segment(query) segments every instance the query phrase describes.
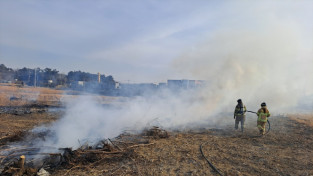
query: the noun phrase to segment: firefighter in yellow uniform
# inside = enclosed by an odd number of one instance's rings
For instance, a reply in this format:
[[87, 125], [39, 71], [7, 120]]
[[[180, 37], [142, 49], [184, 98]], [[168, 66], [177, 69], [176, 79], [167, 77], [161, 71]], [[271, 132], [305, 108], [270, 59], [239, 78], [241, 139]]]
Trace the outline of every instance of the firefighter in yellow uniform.
[[238, 129], [239, 122], [241, 122], [241, 129], [242, 133], [244, 130], [245, 116], [246, 110], [247, 112], [246, 107], [243, 103], [241, 99], [238, 99], [237, 102], [238, 103], [235, 108], [234, 114], [235, 124], [235, 129]]
[[265, 135], [265, 126], [267, 122], [268, 117], [270, 117], [270, 113], [266, 106], [266, 104], [264, 101], [261, 105], [261, 108], [258, 110], [257, 115], [258, 117], [257, 122], [257, 126], [260, 132], [260, 135]]

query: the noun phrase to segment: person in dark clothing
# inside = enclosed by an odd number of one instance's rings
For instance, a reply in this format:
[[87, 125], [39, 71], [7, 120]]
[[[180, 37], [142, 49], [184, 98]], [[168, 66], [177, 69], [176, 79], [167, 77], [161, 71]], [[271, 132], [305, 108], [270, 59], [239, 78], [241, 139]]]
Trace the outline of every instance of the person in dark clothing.
[[246, 110], [247, 112], [246, 107], [243, 103], [241, 99], [238, 99], [237, 102], [238, 103], [235, 108], [234, 114], [235, 124], [235, 129], [238, 129], [239, 122], [241, 122], [241, 129], [242, 133], [244, 130], [245, 116]]

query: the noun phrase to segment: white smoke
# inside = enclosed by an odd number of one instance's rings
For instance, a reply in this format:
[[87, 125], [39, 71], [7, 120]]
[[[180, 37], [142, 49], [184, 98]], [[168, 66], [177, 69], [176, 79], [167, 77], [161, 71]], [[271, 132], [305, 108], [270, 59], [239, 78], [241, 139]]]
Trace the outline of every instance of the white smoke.
[[54, 133], [44, 141], [44, 144], [40, 143], [38, 145], [62, 147], [70, 147], [77, 148], [85, 141], [89, 142], [90, 144], [103, 139], [116, 137], [124, 131], [139, 132], [145, 128], [156, 125], [166, 129], [178, 128], [183, 129], [191, 125], [209, 124], [213, 125], [218, 123], [218, 119], [213, 119], [207, 121], [213, 113], [218, 113], [205, 105], [201, 97], [198, 97], [195, 90], [184, 91], [180, 93], [173, 93], [166, 90], [156, 95], [147, 97], [148, 96], [137, 97], [125, 102], [121, 105], [110, 107], [105, 107], [101, 105], [96, 97], [92, 98], [91, 96], [82, 96], [72, 101], [67, 102], [67, 107], [65, 115], [58, 121], [49, 128]]
[[187, 73], [191, 73], [193, 77], [197, 77], [210, 81], [210, 85], [203, 93], [203, 95], [209, 103], [214, 99], [218, 99], [217, 106], [221, 108], [225, 108], [234, 103], [237, 98], [242, 98], [245, 104], [252, 110], [256, 110], [262, 102], [266, 102], [270, 110], [280, 112], [293, 111], [301, 99], [306, 96], [313, 94], [313, 85], [312, 80], [313, 76], [313, 52], [304, 45], [303, 37], [300, 30], [291, 25], [282, 25], [273, 23], [253, 30], [243, 29], [230, 29], [216, 32], [204, 42], [191, 50], [184, 53], [174, 61], [173, 66], [182, 72]]

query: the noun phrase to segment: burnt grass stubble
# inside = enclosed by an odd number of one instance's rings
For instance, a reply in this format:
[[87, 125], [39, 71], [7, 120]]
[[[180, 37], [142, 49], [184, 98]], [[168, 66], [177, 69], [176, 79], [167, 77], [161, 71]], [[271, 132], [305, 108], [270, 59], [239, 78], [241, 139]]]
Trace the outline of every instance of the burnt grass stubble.
[[[221, 128], [203, 128], [171, 132], [155, 127], [146, 130], [139, 134], [124, 133], [113, 139], [100, 141], [96, 146], [82, 145], [79, 149], [73, 150], [69, 148], [59, 149], [59, 152], [45, 154], [44, 160], [40, 166], [36, 166], [28, 160], [30, 149], [19, 149], [18, 153], [10, 152], [13, 157], [7, 156], [1, 156], [1, 175], [15, 175], [18, 170], [16, 162], [20, 155], [26, 155], [24, 175], [35, 175], [41, 167], [53, 175], [218, 175], [208, 164], [200, 152], [199, 147], [203, 143], [203, 153], [223, 175], [313, 175], [313, 145], [312, 128], [304, 124], [291, 120], [287, 117], [271, 117], [271, 131], [265, 136], [259, 138], [255, 119], [247, 118], [245, 133], [234, 130], [231, 118], [228, 126]], [[0, 140], [0, 151], [7, 150], [10, 145], [21, 141], [31, 135], [28, 130], [37, 125], [57, 120], [62, 113], [56, 111], [50, 112], [41, 108], [35, 110], [26, 109], [26, 111], [18, 109], [7, 112], [1, 112], [0, 117], [12, 128], [0, 126], [1, 133]], [[36, 137], [44, 138], [46, 133], [38, 133]], [[14, 128], [20, 122], [24, 123], [18, 129]]]

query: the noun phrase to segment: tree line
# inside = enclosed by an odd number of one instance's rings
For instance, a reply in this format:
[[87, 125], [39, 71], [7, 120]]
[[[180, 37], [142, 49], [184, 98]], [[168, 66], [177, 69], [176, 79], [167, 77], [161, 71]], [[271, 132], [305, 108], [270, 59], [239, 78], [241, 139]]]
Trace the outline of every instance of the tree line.
[[14, 69], [6, 67], [4, 64], [0, 64], [0, 80], [2, 83], [7, 82], [17, 83], [30, 86], [51, 87], [55, 87], [57, 86], [66, 88], [79, 89], [106, 89], [106, 90], [115, 88], [115, 83], [114, 79], [111, 75], [107, 76], [100, 74], [100, 82], [98, 82], [98, 74], [94, 74], [86, 72], [78, 71], [71, 71], [66, 74], [59, 73], [59, 71], [55, 69], [47, 68], [44, 69], [38, 68], [33, 69], [25, 67], [21, 69]]

